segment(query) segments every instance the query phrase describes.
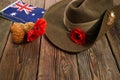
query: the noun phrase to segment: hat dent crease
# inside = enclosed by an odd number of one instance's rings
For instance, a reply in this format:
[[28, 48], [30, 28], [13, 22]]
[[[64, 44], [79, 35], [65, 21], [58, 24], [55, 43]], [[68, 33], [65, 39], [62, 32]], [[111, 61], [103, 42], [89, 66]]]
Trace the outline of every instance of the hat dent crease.
[[[113, 26], [115, 19], [114, 11], [113, 7], [113, 3], [112, 0], [84, 0], [83, 2], [79, 0], [63, 0], [50, 7], [46, 12], [44, 16], [47, 22], [47, 26], [46, 35], [49, 40], [57, 47], [65, 51], [70, 52], [80, 52], [89, 48], [93, 45], [96, 40], [97, 40], [108, 31], [111, 26]], [[79, 45], [73, 42], [70, 38], [70, 31], [76, 27], [79, 28], [85, 32], [86, 36], [86, 40], [85, 44], [81, 45]], [[113, 17], [110, 17], [110, 13], [112, 16]], [[108, 3], [107, 4], [107, 5], [104, 4]], [[96, 1], [96, 6], [95, 4]], [[97, 6], [99, 7], [96, 7]], [[112, 12], [112, 15], [111, 13]]]

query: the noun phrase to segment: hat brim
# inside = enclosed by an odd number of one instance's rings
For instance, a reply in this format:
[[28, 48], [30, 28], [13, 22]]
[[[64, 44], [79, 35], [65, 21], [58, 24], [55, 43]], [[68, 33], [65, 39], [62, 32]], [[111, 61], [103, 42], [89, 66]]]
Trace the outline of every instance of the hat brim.
[[79, 45], [75, 43], [71, 40], [69, 36], [69, 32], [66, 30], [63, 20], [65, 7], [67, 6], [70, 1], [64, 0], [66, 1], [61, 1], [54, 5], [49, 8], [46, 12], [44, 16], [45, 20], [46, 18], [47, 24], [46, 35], [49, 40], [57, 47], [65, 51], [70, 52], [80, 52], [89, 48], [93, 45], [96, 40], [97, 39], [106, 32], [109, 28], [106, 23], [108, 23], [105, 21], [107, 21], [109, 14], [109, 12], [105, 13], [104, 19], [101, 26], [100, 27], [97, 33], [97, 37], [96, 35], [94, 42], [92, 42], [87, 45]]

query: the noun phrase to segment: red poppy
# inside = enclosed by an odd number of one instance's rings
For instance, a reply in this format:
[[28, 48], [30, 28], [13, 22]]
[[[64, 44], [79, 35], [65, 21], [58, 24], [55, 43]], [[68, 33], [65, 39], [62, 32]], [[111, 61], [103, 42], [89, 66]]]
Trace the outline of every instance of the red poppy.
[[39, 37], [39, 36], [35, 30], [30, 30], [27, 34], [27, 41], [30, 42], [31, 42]]
[[40, 35], [43, 35], [45, 33], [46, 27], [46, 20], [43, 18], [41, 18], [37, 20], [34, 26], [34, 29], [37, 30]]
[[27, 35], [27, 41], [30, 42], [36, 39], [40, 36], [44, 34], [46, 29], [46, 22], [44, 18], [40, 18], [42, 19], [38, 19], [35, 24], [33, 29], [28, 32]]
[[85, 42], [85, 35], [84, 31], [83, 31], [79, 28], [75, 28], [71, 31], [70, 36], [70, 37], [74, 43], [75, 42], [76, 44], [80, 44], [83, 45]]

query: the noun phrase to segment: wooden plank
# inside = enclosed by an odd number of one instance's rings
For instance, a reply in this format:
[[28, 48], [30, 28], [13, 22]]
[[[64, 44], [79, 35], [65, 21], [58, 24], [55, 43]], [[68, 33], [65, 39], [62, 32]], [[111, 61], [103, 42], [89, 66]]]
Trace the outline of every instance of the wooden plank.
[[14, 1], [16, 0], [0, 0], [0, 10], [1, 10], [7, 6]]
[[40, 58], [39, 69], [38, 80], [79, 80], [78, 71], [76, 58], [76, 54], [71, 54], [71, 55], [67, 53], [61, 51], [57, 49], [52, 45], [49, 43], [48, 42], [45, 37], [43, 37], [42, 42], [41, 52], [39, 53], [41, 53]]
[[[0, 26], [1, 24], [0, 29], [1, 27], [0, 32], [0, 58], [1, 58], [5, 45], [6, 44], [9, 32], [10, 24], [11, 26], [12, 22], [1, 17], [0, 18]], [[3, 0], [5, 1], [0, 1], [0, 10], [1, 10], [7, 6], [11, 4], [9, 3], [11, 3], [16, 0], [10, 0], [12, 1], [8, 0]]]
[[1, 24], [0, 29], [1, 27], [0, 32], [0, 57], [1, 59], [2, 55], [5, 45], [7, 41], [9, 30], [11, 23], [11, 22], [2, 18], [0, 18], [0, 26]]
[[98, 40], [94, 46], [87, 51], [82, 52], [79, 54], [78, 55], [79, 72], [80, 73], [79, 77], [80, 75], [80, 80], [119, 80], [120, 78], [120, 74], [116, 65], [116, 63], [113, 56], [110, 48], [106, 38], [104, 37], [106, 36], [103, 37], [99, 40]]
[[116, 60], [119, 70], [120, 70], [120, 19], [119, 19], [114, 26], [107, 34], [109, 42], [111, 46], [112, 52], [113, 50], [113, 55]]
[[9, 36], [9, 39], [5, 49], [4, 54], [2, 57], [0, 64], [0, 79], [3, 80], [35, 80], [36, 78], [37, 73], [37, 69], [39, 54], [39, 44], [40, 46], [39, 40], [37, 40], [31, 43], [18, 45], [12, 43], [11, 38], [11, 36]]
[[[3, 55], [0, 62], [0, 80], [36, 80], [37, 78], [38, 71], [37, 68], [38, 70], [39, 57], [40, 53], [39, 55], [40, 43], [40, 38], [39, 38], [36, 40], [30, 43], [21, 44], [19, 45], [13, 44], [12, 39], [11, 41], [11, 36], [9, 36], [8, 41], [5, 48]], [[24, 0], [24, 1], [29, 3], [34, 1], [30, 0]], [[37, 1], [38, 3], [42, 2], [43, 3], [42, 1], [33, 0], [36, 2]], [[38, 7], [42, 6], [40, 5], [32, 4], [38, 6]]]
[[[49, 0], [45, 1], [45, 8], [46, 10], [51, 6], [56, 3], [56, 0], [52, 0]], [[57, 1], [61, 1], [59, 0], [57, 0]]]

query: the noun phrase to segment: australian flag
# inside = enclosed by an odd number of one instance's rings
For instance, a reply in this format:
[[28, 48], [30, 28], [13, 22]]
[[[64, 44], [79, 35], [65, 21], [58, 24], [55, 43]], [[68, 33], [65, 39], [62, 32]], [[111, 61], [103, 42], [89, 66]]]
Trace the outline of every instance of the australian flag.
[[42, 18], [44, 13], [45, 13], [45, 10], [43, 8], [33, 7], [33, 6], [23, 2], [19, 0], [15, 2], [10, 5], [2, 10], [1, 12], [0, 10], [0, 15], [6, 18], [16, 22], [20, 22], [24, 23], [29, 22], [35, 22], [38, 18]]

